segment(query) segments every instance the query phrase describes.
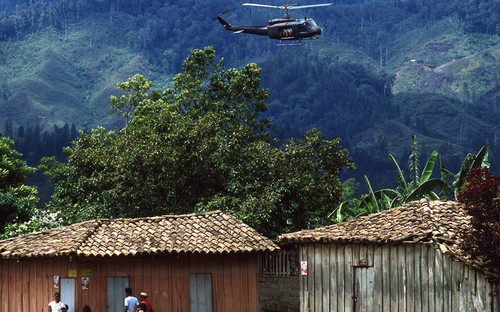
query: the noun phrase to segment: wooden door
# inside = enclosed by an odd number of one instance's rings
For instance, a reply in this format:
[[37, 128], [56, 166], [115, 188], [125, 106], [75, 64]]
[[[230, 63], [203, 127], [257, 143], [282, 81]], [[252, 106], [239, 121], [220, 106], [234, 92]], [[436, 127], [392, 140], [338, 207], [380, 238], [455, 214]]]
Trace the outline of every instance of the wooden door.
[[130, 283], [129, 282], [129, 277], [108, 277], [107, 280], [107, 312], [121, 312], [124, 310], [125, 288], [129, 287]]
[[191, 312], [213, 312], [212, 295], [212, 278], [211, 274], [190, 274], [190, 300]]
[[60, 280], [60, 284], [61, 302], [62, 302], [68, 306], [70, 312], [71, 311], [75, 311], [75, 279], [73, 278], [61, 278]]
[[373, 302], [373, 297], [374, 291], [373, 287], [374, 273], [374, 268], [366, 266], [361, 266], [359, 267], [354, 267], [354, 276], [353, 280], [354, 284], [353, 291], [353, 304], [355, 312], [363, 312], [374, 311]]

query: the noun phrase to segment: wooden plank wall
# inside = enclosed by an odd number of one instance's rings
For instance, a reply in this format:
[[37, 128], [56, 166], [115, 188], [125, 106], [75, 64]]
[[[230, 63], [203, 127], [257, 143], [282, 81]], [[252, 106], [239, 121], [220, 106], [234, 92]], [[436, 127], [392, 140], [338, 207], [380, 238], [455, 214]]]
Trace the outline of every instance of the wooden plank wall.
[[[149, 294], [149, 300], [157, 312], [167, 311], [190, 312], [189, 285], [189, 273], [212, 273], [214, 311], [228, 312], [241, 311], [256, 312], [258, 308], [257, 291], [257, 254], [223, 255], [178, 255], [136, 258], [72, 259], [68, 257], [60, 257], [41, 259], [0, 260], [0, 311], [47, 312], [54, 293], [60, 289], [54, 288], [53, 276], [68, 277], [71, 269], [76, 273], [76, 311], [81, 311], [84, 304], [89, 304], [94, 312], [107, 312], [107, 277], [130, 277], [130, 285], [137, 297], [142, 290]], [[86, 270], [90, 278], [89, 289], [82, 289], [81, 276]]]
[[[300, 286], [301, 292], [300, 305], [301, 311], [373, 312], [390, 311], [433, 312], [478, 311], [500, 312], [499, 296], [492, 295], [498, 286], [491, 282], [482, 274], [444, 254], [439, 250], [428, 244], [384, 245], [342, 244], [311, 244], [300, 246], [300, 261], [308, 261], [308, 276], [300, 276]], [[352, 297], [357, 297], [356, 303]]]

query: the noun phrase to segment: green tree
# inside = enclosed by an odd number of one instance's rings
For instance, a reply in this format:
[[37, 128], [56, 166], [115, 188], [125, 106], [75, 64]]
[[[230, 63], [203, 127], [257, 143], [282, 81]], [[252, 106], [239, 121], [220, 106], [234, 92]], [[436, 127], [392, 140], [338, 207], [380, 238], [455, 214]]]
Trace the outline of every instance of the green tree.
[[29, 219], [38, 201], [38, 194], [35, 187], [25, 185], [25, 182], [36, 169], [28, 166], [25, 161], [21, 160], [21, 154], [11, 148], [15, 141], [5, 137], [0, 137], [0, 227], [3, 233], [4, 226], [8, 222], [16, 222], [25, 221]]
[[135, 109], [147, 96], [146, 92], [150, 89], [152, 85], [151, 81], [147, 80], [141, 74], [137, 74], [125, 82], [117, 84], [118, 89], [120, 89], [126, 93], [118, 98], [112, 95], [110, 98], [110, 103], [111, 107], [108, 111], [112, 114], [116, 112], [120, 112], [125, 120], [125, 131], [129, 125], [129, 120], [133, 113]]
[[156, 92], [146, 95], [143, 88], [137, 95], [143, 99], [137, 106], [127, 131], [119, 134], [100, 128], [79, 137], [68, 150], [68, 162], [61, 164], [52, 159], [45, 159], [42, 167], [56, 183], [56, 191], [50, 204], [53, 209], [64, 212], [71, 222], [100, 217], [130, 217], [222, 209], [228, 209], [262, 232], [270, 236], [328, 222], [327, 215], [340, 200], [343, 190], [337, 174], [343, 169], [352, 167], [347, 151], [341, 147], [340, 140], [325, 141], [318, 131], [312, 130], [304, 134], [304, 139], [286, 142], [280, 149], [270, 135], [268, 121], [258, 116], [266, 110], [265, 100], [268, 96], [268, 90], [260, 88], [261, 69], [255, 64], [248, 64], [242, 69], [225, 69], [223, 60], [216, 61], [214, 48], [208, 47], [203, 50], [192, 50], [191, 55], [184, 61], [181, 73], [175, 76], [173, 86], [160, 94]]

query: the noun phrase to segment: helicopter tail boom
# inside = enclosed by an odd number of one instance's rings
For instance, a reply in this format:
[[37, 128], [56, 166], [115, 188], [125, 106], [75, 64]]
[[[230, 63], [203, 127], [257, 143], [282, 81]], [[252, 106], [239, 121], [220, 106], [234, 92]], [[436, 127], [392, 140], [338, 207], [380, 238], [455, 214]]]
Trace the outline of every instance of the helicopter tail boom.
[[226, 30], [231, 31], [236, 34], [245, 33], [260, 35], [269, 35], [268, 28], [269, 27], [263, 26], [234, 26], [232, 25], [224, 19], [223, 20], [222, 15], [228, 12], [230, 10], [225, 10], [225, 11], [213, 17], [213, 20], [217, 19], [222, 25]]

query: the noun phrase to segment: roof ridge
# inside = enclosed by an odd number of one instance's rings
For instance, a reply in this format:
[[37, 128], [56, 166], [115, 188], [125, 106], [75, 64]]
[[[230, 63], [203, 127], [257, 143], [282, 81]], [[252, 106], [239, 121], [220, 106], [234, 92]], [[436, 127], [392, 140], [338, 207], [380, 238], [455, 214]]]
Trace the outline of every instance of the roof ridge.
[[417, 206], [421, 211], [422, 218], [425, 223], [425, 231], [428, 232], [428, 235], [433, 236], [436, 231], [439, 231], [439, 227], [437, 223], [435, 222], [436, 220], [434, 214], [434, 208], [430, 201], [419, 201], [421, 202], [421, 206]]
[[162, 215], [145, 217], [131, 217], [133, 218], [128, 217], [114, 218], [116, 219], [110, 218], [108, 218], [96, 219], [92, 221], [97, 221], [97, 220], [101, 221], [110, 222], [122, 221], [125, 220], [130, 221], [151, 220], [168, 218], [171, 219], [176, 219], [189, 217], [194, 216], [200, 216], [220, 214], [225, 214], [230, 215], [234, 217], [229, 211], [225, 210], [212, 210], [214, 211], [201, 212], [197, 213], [197, 212], [182, 214], [179, 215], [171, 214]]
[[87, 242], [88, 238], [93, 234], [94, 234], [96, 230], [102, 223], [101, 224], [102, 219], [94, 219], [96, 220], [91, 220], [85, 221], [79, 224], [81, 225], [84, 223], [94, 224], [95, 223], [96, 224], [88, 228], [85, 234], [80, 241], [76, 242], [73, 248], [71, 248], [71, 252], [78, 253], [82, 245]]

